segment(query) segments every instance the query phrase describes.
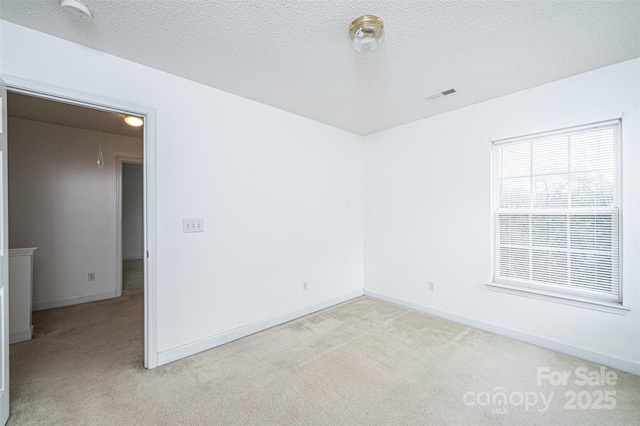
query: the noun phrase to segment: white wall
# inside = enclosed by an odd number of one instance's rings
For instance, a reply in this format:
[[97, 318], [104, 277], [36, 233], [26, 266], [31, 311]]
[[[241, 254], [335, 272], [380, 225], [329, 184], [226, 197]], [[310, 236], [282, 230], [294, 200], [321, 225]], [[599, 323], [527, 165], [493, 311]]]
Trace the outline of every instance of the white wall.
[[[639, 125], [640, 61], [636, 59], [369, 136], [365, 140], [365, 289], [372, 294], [406, 302], [483, 326], [528, 336], [545, 344], [560, 342], [564, 349], [577, 349], [618, 359], [629, 368], [640, 374], [640, 205], [640, 156]], [[620, 117], [623, 112], [623, 271], [624, 304], [632, 308], [625, 316], [490, 291], [485, 285], [491, 279], [491, 188], [490, 139], [494, 140], [600, 121]], [[427, 291], [428, 280], [436, 282], [436, 292]]]
[[[116, 274], [115, 248], [116, 244], [116, 155], [142, 158], [142, 139], [104, 133], [100, 136], [99, 132], [15, 118], [10, 118], [8, 123], [9, 157], [9, 243], [11, 248], [38, 247], [34, 259], [33, 305], [36, 310], [107, 298], [115, 296]], [[106, 163], [102, 169], [97, 167], [96, 161], [100, 142]], [[95, 272], [96, 281], [88, 281], [88, 272]]]
[[[237, 328], [284, 318], [290, 313], [363, 291], [363, 245], [366, 255], [364, 286], [374, 293], [505, 330], [511, 330], [639, 364], [640, 360], [639, 273], [639, 168], [638, 132], [639, 64], [635, 60], [363, 138], [340, 130], [21, 27], [2, 21], [1, 73], [152, 107], [157, 109], [158, 223], [158, 344], [163, 362], [210, 346], [220, 336], [231, 336]], [[490, 140], [614, 118], [624, 112], [624, 299], [633, 310], [623, 316], [492, 292], [484, 286], [490, 277]], [[204, 234], [181, 234], [181, 219], [187, 217], [205, 218]], [[435, 280], [437, 292], [426, 292], [426, 280]], [[366, 198], [365, 221], [366, 239], [363, 243], [363, 193]], [[308, 293], [299, 291], [304, 280], [311, 284]]]
[[122, 168], [122, 257], [124, 260], [133, 259], [142, 259], [144, 251], [144, 220], [143, 207], [144, 203], [143, 192], [143, 165], [139, 164], [123, 163]]
[[[157, 113], [157, 235], [158, 253], [152, 254], [157, 259], [158, 321], [158, 347], [161, 363], [209, 346], [215, 342], [215, 338], [240, 327], [284, 316], [294, 311], [363, 292], [363, 154], [361, 137], [297, 116], [4, 21], [2, 25], [1, 56], [3, 74], [155, 108]], [[205, 233], [183, 235], [181, 220], [190, 217], [205, 218]], [[309, 291], [301, 292], [303, 281], [309, 282]]]

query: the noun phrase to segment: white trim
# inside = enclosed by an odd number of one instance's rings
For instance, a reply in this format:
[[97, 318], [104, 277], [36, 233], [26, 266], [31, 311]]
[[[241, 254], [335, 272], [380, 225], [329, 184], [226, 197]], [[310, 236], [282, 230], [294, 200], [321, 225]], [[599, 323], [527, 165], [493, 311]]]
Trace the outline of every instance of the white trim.
[[105, 292], [86, 295], [66, 298], [37, 302], [33, 302], [32, 310], [37, 311], [55, 308], [96, 301], [113, 298], [115, 297], [115, 291], [108, 291], [110, 292]]
[[[143, 161], [145, 168], [144, 174], [145, 222], [145, 241], [144, 308], [145, 312], [144, 341], [144, 364], [147, 369], [155, 368], [157, 364], [157, 269], [156, 261], [157, 245], [157, 201], [156, 189], [157, 185], [156, 144], [156, 110], [150, 107], [138, 105], [114, 99], [81, 92], [14, 76], [2, 74], [1, 77], [11, 91], [82, 106], [88, 106], [108, 111], [133, 114], [143, 117], [145, 121], [144, 135]], [[111, 297], [115, 295], [114, 291]]]
[[9, 343], [12, 344], [21, 342], [31, 340], [33, 336], [34, 328], [32, 325], [30, 328], [26, 330], [16, 331], [10, 332], [10, 336]]
[[626, 315], [632, 308], [615, 302], [608, 302], [604, 300], [594, 300], [585, 298], [572, 294], [565, 294], [527, 287], [497, 282], [486, 283], [486, 286], [493, 291], [516, 295], [526, 297], [569, 305], [605, 312], [621, 315]]
[[116, 297], [120, 297], [122, 294], [122, 272], [123, 268], [122, 247], [122, 172], [123, 164], [143, 164], [143, 159], [139, 158], [131, 157], [116, 156], [116, 248], [115, 246], [116, 252], [115, 258], [116, 262], [115, 279], [115, 285]]
[[154, 109], [149, 108], [149, 107], [133, 104], [115, 99], [77, 91], [14, 76], [3, 74], [0, 76], [5, 82], [9, 91], [37, 97], [84, 107], [88, 106], [111, 112], [124, 113], [131, 113], [137, 115], [144, 116]]
[[10, 338], [9, 317], [9, 257], [7, 253], [9, 249], [8, 230], [8, 170], [7, 147], [8, 143], [7, 132], [7, 88], [4, 82], [0, 77], [0, 424], [6, 425], [10, 414], [10, 357], [9, 342]]
[[156, 140], [157, 136], [156, 123], [156, 109], [151, 109], [146, 115], [144, 129], [144, 146], [143, 150], [144, 166], [144, 216], [145, 220], [144, 273], [144, 311], [145, 317], [144, 321], [145, 327], [144, 362], [145, 368], [152, 369], [158, 366], [158, 355], [157, 342], [158, 338], [157, 323], [157, 213], [157, 173]]
[[247, 336], [299, 318], [364, 295], [362, 289], [358, 289], [322, 302], [300, 308], [277, 317], [270, 318], [251, 324], [234, 329], [180, 346], [163, 351], [158, 354], [158, 365], [163, 365], [230, 342]]
[[9, 249], [9, 257], [31, 256], [34, 255], [35, 251], [39, 248], [37, 247], [33, 247], [31, 248], [21, 248]]
[[530, 139], [535, 139], [542, 135], [549, 136], [556, 136], [562, 134], [572, 133], [573, 131], [578, 132], [587, 131], [614, 124], [616, 122], [621, 122], [624, 113], [620, 117], [616, 117], [611, 119], [588, 123], [574, 126], [570, 126], [550, 131], [542, 131], [514, 137], [491, 140], [492, 144], [499, 145]]
[[638, 375], [640, 375], [640, 361], [624, 359], [611, 355], [597, 352], [545, 338], [466, 317], [440, 310], [430, 308], [373, 291], [365, 290], [363, 295], [376, 299], [439, 317], [472, 327], [541, 347], [614, 368], [623, 371]]

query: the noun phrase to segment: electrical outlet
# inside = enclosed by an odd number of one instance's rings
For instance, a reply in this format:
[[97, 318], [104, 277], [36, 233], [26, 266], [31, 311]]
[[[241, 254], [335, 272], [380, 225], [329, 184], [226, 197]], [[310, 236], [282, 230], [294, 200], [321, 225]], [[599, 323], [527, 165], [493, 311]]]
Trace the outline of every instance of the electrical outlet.
[[204, 230], [204, 226], [203, 219], [199, 218], [195, 219], [183, 219], [183, 233], [188, 233], [203, 232]]
[[305, 292], [308, 290], [308, 282], [304, 282], [302, 285], [302, 291]]
[[435, 283], [432, 281], [428, 281], [428, 290], [431, 291], [435, 291]]
[[95, 281], [96, 279], [95, 272], [89, 272], [88, 275], [88, 281]]

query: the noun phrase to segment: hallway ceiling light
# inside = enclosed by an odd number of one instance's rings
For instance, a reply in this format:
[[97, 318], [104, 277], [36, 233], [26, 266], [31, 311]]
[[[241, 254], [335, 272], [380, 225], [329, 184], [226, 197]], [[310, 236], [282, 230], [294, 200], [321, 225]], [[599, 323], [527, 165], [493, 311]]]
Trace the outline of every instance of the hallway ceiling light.
[[99, 149], [99, 150], [96, 163], [98, 167], [98, 168], [102, 169], [104, 166], [104, 158], [103, 153], [101, 149], [101, 144], [100, 142]]
[[375, 51], [382, 43], [384, 38], [384, 24], [381, 18], [371, 15], [365, 15], [358, 18], [352, 22], [349, 28], [349, 38], [351, 46], [359, 53], [367, 53]]
[[71, 17], [76, 20], [86, 22], [91, 21], [92, 17], [92, 13], [89, 7], [83, 3], [77, 0], [61, 0], [61, 6], [64, 12]]
[[127, 125], [134, 127], [139, 127], [143, 125], [143, 119], [139, 117], [133, 116], [125, 116], [124, 120]]

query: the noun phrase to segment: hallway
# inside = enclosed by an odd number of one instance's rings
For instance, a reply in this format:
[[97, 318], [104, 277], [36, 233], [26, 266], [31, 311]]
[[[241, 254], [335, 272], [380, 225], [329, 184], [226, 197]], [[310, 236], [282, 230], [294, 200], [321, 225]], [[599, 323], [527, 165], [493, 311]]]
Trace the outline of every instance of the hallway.
[[[72, 424], [82, 417], [82, 413], [93, 408], [84, 404], [57, 404], [57, 399], [88, 401], [98, 404], [118, 400], [117, 389], [107, 389], [100, 377], [126, 376], [134, 372], [144, 372], [143, 361], [143, 308], [144, 304], [143, 283], [143, 260], [123, 261], [123, 296], [118, 298], [34, 312], [33, 321], [35, 331], [33, 340], [10, 345], [10, 378], [11, 412], [9, 424], [24, 424], [32, 419], [43, 419], [40, 415], [32, 418], [33, 412], [48, 412], [47, 419], [67, 420], [67, 424]], [[86, 383], [86, 387], [74, 386], [77, 382]], [[127, 383], [123, 380], [114, 380], [114, 383]], [[93, 394], [94, 398], [87, 398], [87, 393]], [[79, 412], [69, 411], [70, 407]], [[55, 412], [64, 409], [64, 413]]]

